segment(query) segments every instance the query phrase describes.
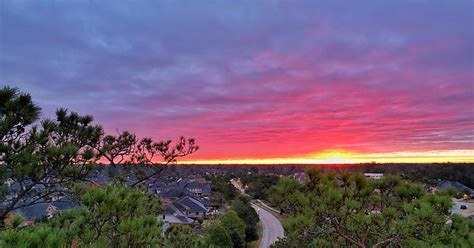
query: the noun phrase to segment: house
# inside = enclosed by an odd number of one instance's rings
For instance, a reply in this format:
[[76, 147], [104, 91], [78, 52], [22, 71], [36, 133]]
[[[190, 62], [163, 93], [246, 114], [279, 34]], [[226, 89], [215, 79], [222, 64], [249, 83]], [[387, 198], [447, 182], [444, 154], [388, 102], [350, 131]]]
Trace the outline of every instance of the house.
[[[163, 205], [174, 210], [164, 214], [163, 220], [167, 219], [177, 221], [176, 216], [184, 216], [190, 218], [198, 218], [213, 214], [212, 208], [211, 204], [207, 198], [212, 191], [209, 183], [203, 183], [203, 181], [197, 182], [193, 179], [189, 178], [179, 178], [172, 182], [171, 181], [158, 183], [156, 181], [151, 183], [154, 185], [149, 185], [149, 190], [158, 195]], [[180, 221], [184, 220], [182, 217]]]
[[91, 178], [92, 183], [93, 181], [94, 183], [94, 184], [102, 186], [106, 185], [110, 180], [110, 178], [106, 175], [102, 174], [98, 172]]
[[162, 220], [166, 223], [167, 223], [171, 225], [177, 225], [181, 224], [186, 225], [194, 224], [195, 223], [193, 219], [177, 213], [172, 213], [174, 214], [163, 214], [162, 216]]
[[301, 183], [302, 183], [308, 179], [307, 175], [305, 174], [307, 173], [300, 172], [299, 173], [295, 173], [291, 175], [290, 174], [290, 178], [292, 178], [300, 182]]
[[209, 184], [209, 180], [208, 182], [204, 177], [200, 176], [201, 177], [197, 177], [193, 179], [194, 181], [195, 182], [203, 184]]
[[40, 204], [36, 204], [28, 206], [22, 207], [14, 211], [16, 213], [22, 215], [25, 219], [27, 221], [34, 222], [43, 217], [52, 218], [58, 210], [57, 208], [49, 203], [38, 203]]
[[78, 204], [68, 200], [65, 200], [68, 198], [62, 198], [62, 200], [60, 201], [56, 201], [51, 203], [51, 205], [55, 207], [57, 211], [56, 213], [74, 209], [82, 207]]
[[164, 231], [168, 230], [170, 226], [175, 225], [191, 225], [195, 223], [194, 220], [191, 219], [183, 215], [173, 214], [165, 214], [167, 215], [162, 215], [162, 220], [164, 223], [162, 229], [163, 227], [163, 231]]
[[370, 179], [379, 180], [377, 179], [382, 179], [383, 177], [383, 173], [364, 173], [364, 176]]
[[207, 216], [206, 215], [211, 211], [211, 208], [201, 200], [197, 198], [189, 196], [186, 195], [174, 201], [173, 202], [173, 206], [174, 206], [181, 212], [188, 217], [194, 218]]
[[245, 186], [241, 181], [240, 178], [234, 179], [236, 178], [234, 178], [230, 180], [230, 183], [241, 192], [244, 193], [246, 188], [248, 188], [246, 184]]
[[[66, 201], [65, 199], [68, 199], [67, 196], [65, 193], [61, 192], [58, 192], [53, 194], [48, 197], [47, 196], [48, 201], [54, 202], [61, 201]], [[66, 200], [68, 201], [70, 200]]]
[[185, 184], [187, 185], [183, 188], [199, 196], [209, 195], [212, 192], [211, 187], [209, 184], [206, 184], [194, 182], [189, 182], [191, 183]]
[[199, 196], [207, 195], [211, 193], [212, 192], [211, 187], [209, 183], [202, 183], [201, 179], [199, 183], [195, 180], [187, 178], [183, 179], [184, 178], [179, 178], [181, 179], [178, 179], [176, 187], [180, 189], [186, 190], [195, 194]]
[[195, 223], [196, 222], [192, 219], [186, 216], [175, 207], [171, 205], [167, 205], [163, 211], [161, 213], [159, 218], [164, 222], [163, 226], [163, 230], [165, 231], [172, 225], [191, 225]]
[[23, 216], [27, 222], [34, 222], [42, 218], [51, 218], [55, 215], [68, 210], [80, 207], [80, 205], [69, 201], [55, 201], [57, 202], [40, 203], [22, 207], [15, 210], [14, 212]]
[[166, 223], [173, 224], [193, 224], [194, 222], [195, 221], [190, 218], [186, 217], [182, 212], [172, 205], [167, 205], [163, 211], [161, 212], [161, 216], [162, 220]]
[[458, 182], [454, 181], [441, 181], [441, 182], [437, 184], [436, 188], [439, 190], [445, 190], [443, 189], [453, 188], [457, 191], [463, 193], [467, 193], [471, 195], [471, 196], [474, 195], [474, 190]]
[[15, 181], [11, 178], [8, 178], [4, 183], [6, 186], [10, 188]]
[[175, 187], [171, 187], [173, 188], [169, 188], [163, 191], [159, 194], [160, 198], [161, 201], [165, 204], [173, 202], [175, 200], [180, 198], [184, 196], [196, 196], [191, 192], [190, 192], [187, 190]]

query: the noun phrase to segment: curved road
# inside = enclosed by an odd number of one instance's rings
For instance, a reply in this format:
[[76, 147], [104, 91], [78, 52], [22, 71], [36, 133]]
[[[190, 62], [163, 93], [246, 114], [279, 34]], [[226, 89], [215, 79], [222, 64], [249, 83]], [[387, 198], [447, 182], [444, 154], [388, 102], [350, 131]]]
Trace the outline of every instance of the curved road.
[[280, 221], [273, 215], [265, 209], [259, 206], [252, 203], [252, 207], [255, 209], [258, 214], [263, 227], [263, 234], [260, 240], [259, 248], [267, 248], [281, 237], [284, 237], [284, 231]]

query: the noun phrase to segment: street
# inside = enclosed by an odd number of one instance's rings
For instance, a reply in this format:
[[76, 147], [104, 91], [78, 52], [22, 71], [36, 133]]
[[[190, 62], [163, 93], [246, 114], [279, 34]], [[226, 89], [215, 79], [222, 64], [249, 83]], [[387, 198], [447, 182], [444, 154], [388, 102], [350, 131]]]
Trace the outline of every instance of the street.
[[258, 214], [263, 227], [263, 234], [260, 240], [259, 248], [268, 248], [272, 244], [278, 240], [279, 238], [284, 236], [284, 231], [280, 221], [268, 211], [263, 208], [252, 203], [252, 207], [256, 210]]

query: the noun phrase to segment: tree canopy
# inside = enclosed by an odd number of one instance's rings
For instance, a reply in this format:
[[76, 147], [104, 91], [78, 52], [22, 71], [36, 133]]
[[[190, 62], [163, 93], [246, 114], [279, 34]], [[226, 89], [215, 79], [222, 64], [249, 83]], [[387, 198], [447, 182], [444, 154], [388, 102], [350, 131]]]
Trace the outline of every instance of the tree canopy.
[[28, 227], [10, 228], [0, 234], [0, 247], [62, 247], [74, 244], [87, 247], [143, 247], [149, 245], [155, 247], [164, 242], [161, 233], [161, 224], [156, 217], [161, 208], [159, 200], [141, 189], [136, 189], [121, 185], [109, 185], [103, 188], [77, 188], [81, 204], [80, 208], [67, 211], [43, 223]]
[[[92, 167], [99, 159], [104, 159], [113, 165], [120, 163], [141, 164], [149, 165], [157, 162], [156, 155], [161, 158], [161, 165], [167, 165], [175, 162], [179, 158], [194, 153], [199, 149], [194, 140], [181, 137], [174, 145], [171, 140], [155, 142], [150, 138], [138, 139], [135, 134], [125, 131], [117, 135], [105, 135], [102, 126], [93, 123], [93, 117], [88, 115], [83, 116], [65, 109], [57, 109], [55, 120], [45, 119], [38, 124], [34, 123], [39, 119], [40, 109], [33, 101], [29, 94], [20, 92], [17, 88], [3, 87], [0, 91], [0, 199], [2, 203], [0, 207], [0, 230], [4, 227], [5, 220], [12, 211], [27, 206], [48, 202], [48, 198], [58, 193], [69, 192], [72, 185], [78, 182], [84, 182]], [[160, 173], [160, 169], [152, 173], [145, 175], [135, 175], [136, 180], [131, 187], [139, 187], [144, 182]], [[17, 191], [13, 194], [4, 184], [8, 179], [10, 185], [16, 185]]]
[[289, 216], [284, 225], [287, 237], [275, 245], [275, 247], [330, 247], [334, 246], [353, 247], [396, 247], [400, 246], [407, 247], [441, 246], [472, 247], [474, 243], [473, 223], [462, 217], [455, 215], [450, 215], [452, 200], [449, 192], [425, 193], [420, 185], [402, 180], [398, 177], [388, 176], [380, 180], [368, 180], [362, 174], [325, 172], [314, 170], [308, 172], [308, 181], [303, 184], [291, 179], [281, 180], [279, 184], [274, 187], [270, 198], [275, 205]]
[[[1, 225], [9, 213], [15, 209], [44, 202], [47, 197], [65, 190], [68, 184], [84, 179], [98, 158], [95, 151], [103, 134], [102, 126], [92, 124], [93, 118], [89, 116], [81, 116], [74, 112], [70, 112], [65, 109], [56, 110], [56, 120], [44, 119], [39, 126], [31, 125], [39, 116], [39, 109], [31, 100], [30, 96], [11, 88], [2, 88], [0, 92], [2, 106], [0, 108], [1, 149], [2, 155], [0, 159], [1, 177], [3, 183], [7, 179], [20, 186], [13, 198], [5, 188], [1, 193], [0, 198], [3, 202], [0, 214]], [[41, 186], [44, 190], [37, 190]]]
[[257, 225], [259, 221], [259, 217], [256, 211], [251, 205], [249, 198], [242, 195], [235, 199], [232, 203], [232, 208], [237, 214], [245, 223], [245, 241], [250, 242], [258, 240]]

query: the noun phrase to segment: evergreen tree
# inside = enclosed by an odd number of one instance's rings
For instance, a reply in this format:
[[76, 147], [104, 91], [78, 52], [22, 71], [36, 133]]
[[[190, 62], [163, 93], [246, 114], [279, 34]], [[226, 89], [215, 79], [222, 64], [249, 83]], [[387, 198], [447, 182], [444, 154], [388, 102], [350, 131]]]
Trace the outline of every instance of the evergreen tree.
[[239, 217], [235, 211], [233, 210], [229, 210], [222, 216], [221, 216], [220, 220], [222, 224], [228, 231], [232, 239], [233, 247], [237, 248], [238, 247], [243, 247], [245, 244], [245, 222], [241, 219]]
[[[103, 133], [102, 128], [97, 125], [92, 125], [93, 118], [89, 116], [81, 116], [74, 112], [69, 112], [64, 109], [59, 109], [56, 113], [56, 120], [43, 120], [39, 126], [30, 126], [39, 117], [39, 109], [31, 100], [29, 94], [19, 93], [17, 89], [7, 88], [0, 89], [0, 153], [0, 169], [2, 184], [7, 179], [11, 180], [10, 184], [16, 184], [20, 186], [15, 194], [10, 194], [7, 200], [7, 194], [9, 190], [4, 188], [0, 195], [0, 199], [3, 203], [0, 207], [0, 229], [9, 214], [14, 210], [22, 207], [45, 202], [47, 197], [56, 193], [66, 191], [65, 185], [82, 180], [85, 178], [98, 157], [94, 150], [97, 146]], [[36, 190], [40, 185], [44, 190]]]
[[217, 221], [213, 223], [206, 227], [206, 233], [204, 241], [204, 247], [213, 248], [229, 248], [234, 247], [234, 243], [233, 242], [232, 237], [229, 231], [220, 221]]
[[167, 230], [165, 234], [167, 245], [168, 247], [181, 248], [186, 248], [201, 247], [200, 245], [200, 241], [199, 237], [195, 234], [194, 230], [190, 227], [185, 225], [176, 225], [172, 226]]
[[29, 227], [9, 229], [1, 233], [0, 238], [1, 247], [61, 247], [75, 245], [90, 247], [157, 247], [166, 242], [161, 234], [162, 232], [161, 224], [156, 217], [161, 208], [158, 199], [143, 190], [131, 188], [121, 185], [109, 185], [103, 188], [79, 188], [80, 201], [83, 207], [65, 212], [44, 223]]
[[259, 221], [259, 217], [256, 211], [251, 205], [249, 198], [241, 195], [234, 200], [232, 204], [232, 208], [237, 214], [245, 223], [245, 241], [250, 242], [258, 240], [257, 225]]
[[463, 247], [472, 247], [474, 243], [473, 223], [466, 219], [456, 215], [450, 215], [450, 209], [452, 205], [451, 195], [447, 191], [434, 194], [424, 192], [421, 186], [414, 183], [404, 181], [397, 177], [389, 176], [385, 177], [381, 180], [369, 180], [360, 174], [344, 173], [337, 174], [330, 172], [308, 171], [309, 181], [303, 185], [298, 186], [296, 181], [288, 180], [282, 180], [273, 190], [271, 198], [276, 205], [288, 214], [288, 218], [285, 224], [287, 238], [279, 242], [275, 247], [326, 247], [330, 246], [355, 247], [400, 247], [450, 246]]

